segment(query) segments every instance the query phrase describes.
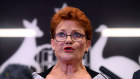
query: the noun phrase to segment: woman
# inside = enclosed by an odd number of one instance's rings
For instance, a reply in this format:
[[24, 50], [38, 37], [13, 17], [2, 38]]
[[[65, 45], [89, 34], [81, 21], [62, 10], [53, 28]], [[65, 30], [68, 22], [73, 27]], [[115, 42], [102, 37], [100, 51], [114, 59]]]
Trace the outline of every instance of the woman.
[[39, 75], [46, 79], [93, 79], [91, 78], [100, 79], [107, 79], [102, 75], [96, 72], [91, 70], [83, 65], [82, 63], [82, 59], [85, 53], [86, 52], [87, 52], [91, 44], [92, 34], [92, 29], [90, 21], [85, 15], [84, 13], [77, 8], [69, 7], [64, 7], [66, 8], [62, 9], [52, 17], [50, 31], [51, 29], [51, 42], [52, 48], [55, 52], [55, 55], [57, 59], [57, 64], [44, 72], [40, 73]]

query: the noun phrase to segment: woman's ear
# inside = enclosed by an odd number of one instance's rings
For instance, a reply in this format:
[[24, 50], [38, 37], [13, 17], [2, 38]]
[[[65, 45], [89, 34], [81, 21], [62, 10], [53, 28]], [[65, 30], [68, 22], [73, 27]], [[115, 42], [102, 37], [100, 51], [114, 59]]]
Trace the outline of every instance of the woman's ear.
[[86, 45], [86, 50], [88, 53], [88, 50], [91, 45], [91, 40], [87, 40]]
[[52, 50], [56, 49], [55, 48], [54, 43], [54, 39], [51, 39], [51, 42]]

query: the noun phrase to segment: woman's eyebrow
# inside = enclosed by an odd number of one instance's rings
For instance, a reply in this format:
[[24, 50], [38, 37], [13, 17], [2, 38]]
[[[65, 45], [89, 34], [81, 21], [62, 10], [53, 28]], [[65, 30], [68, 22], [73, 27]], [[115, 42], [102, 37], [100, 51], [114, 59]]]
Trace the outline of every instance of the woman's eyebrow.
[[73, 32], [83, 33], [80, 31], [80, 30], [73, 30]]
[[65, 29], [60, 29], [60, 31], [65, 31]]
[[61, 29], [55, 32], [58, 32], [56, 33], [61, 32], [65, 32], [65, 30], [63, 29]]

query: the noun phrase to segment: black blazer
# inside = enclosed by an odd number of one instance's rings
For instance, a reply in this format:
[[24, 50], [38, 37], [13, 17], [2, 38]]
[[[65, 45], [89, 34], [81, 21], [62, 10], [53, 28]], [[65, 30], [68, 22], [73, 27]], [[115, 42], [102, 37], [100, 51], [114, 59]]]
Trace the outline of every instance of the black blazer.
[[[86, 68], [87, 71], [93, 79], [95, 77], [100, 77], [102, 79], [109, 79], [106, 77], [102, 74], [96, 72], [92, 70], [87, 67]], [[44, 78], [48, 75], [54, 66], [52, 66], [52, 67], [41, 73], [39, 73], [40, 76]]]
[[139, 70], [135, 72], [134, 71], [133, 78], [134, 79], [140, 79], [140, 70]]

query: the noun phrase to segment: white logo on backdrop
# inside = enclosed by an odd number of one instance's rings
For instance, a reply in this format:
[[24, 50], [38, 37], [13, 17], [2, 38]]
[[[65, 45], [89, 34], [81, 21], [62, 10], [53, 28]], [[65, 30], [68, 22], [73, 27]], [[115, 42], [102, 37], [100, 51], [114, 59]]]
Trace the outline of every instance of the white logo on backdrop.
[[54, 8], [54, 10], [56, 13], [61, 9], [67, 7], [67, 3], [64, 2], [61, 8]]
[[25, 37], [22, 43], [19, 48], [20, 49], [16, 49], [18, 50], [5, 62], [3, 62], [5, 63], [1, 65], [1, 71], [9, 64], [15, 64], [19, 63], [17, 64], [22, 64], [30, 66], [35, 66], [33, 67], [39, 68], [39, 65], [35, 62], [34, 58], [37, 52], [35, 51], [37, 51], [36, 38], [37, 37], [43, 37], [41, 36], [43, 36], [43, 32], [41, 31], [37, 25], [37, 19], [35, 19], [31, 22], [27, 21], [28, 20], [23, 20], [23, 24], [26, 29], [34, 29], [37, 35], [36, 36], [36, 37], [30, 37]]
[[139, 65], [140, 63], [140, 55], [139, 57]]
[[36, 54], [35, 58], [36, 62], [40, 65], [40, 70], [43, 71], [46, 69], [47, 69], [56, 64], [56, 56], [55, 58], [54, 53], [52, 49], [51, 44], [45, 44], [38, 46], [37, 50], [38, 54]]
[[[106, 44], [108, 37], [105, 37], [101, 35], [99, 39], [97, 41], [93, 47], [90, 52], [91, 55], [90, 60], [93, 62], [90, 62], [90, 65], [92, 69], [97, 71], [100, 72], [99, 68], [102, 66], [106, 67], [108, 69], [112, 72], [124, 79], [132, 79], [132, 76], [134, 72], [140, 68], [140, 66], [134, 61], [126, 57], [122, 56], [114, 56], [107, 58], [103, 58], [103, 50]], [[96, 32], [102, 32], [102, 30], [107, 29], [107, 26], [105, 25], [100, 25], [98, 29], [96, 29]]]

